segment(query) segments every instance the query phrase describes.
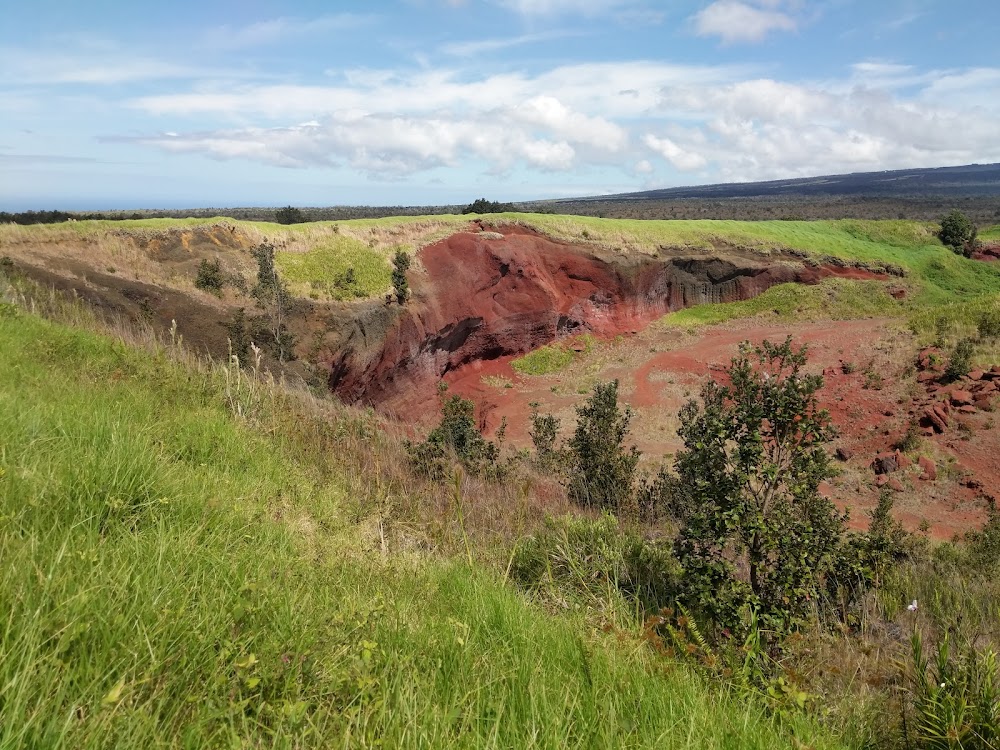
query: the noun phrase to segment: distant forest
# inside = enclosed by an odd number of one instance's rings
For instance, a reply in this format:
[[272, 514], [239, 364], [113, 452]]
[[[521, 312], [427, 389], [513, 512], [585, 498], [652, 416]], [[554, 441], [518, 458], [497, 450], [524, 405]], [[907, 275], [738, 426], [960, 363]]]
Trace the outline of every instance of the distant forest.
[[736, 183], [673, 188], [610, 196], [511, 203], [491, 201], [481, 197], [466, 205], [420, 206], [255, 207], [166, 210], [154, 209], [87, 213], [52, 210], [12, 213], [0, 212], [0, 223], [33, 224], [92, 219], [113, 220], [156, 218], [205, 218], [223, 216], [239, 220], [291, 223], [425, 215], [515, 211], [639, 219], [806, 220], [849, 218], [870, 219], [902, 219], [936, 221], [951, 209], [959, 209], [978, 225], [1000, 223], [1000, 164], [865, 173], [751, 183]]

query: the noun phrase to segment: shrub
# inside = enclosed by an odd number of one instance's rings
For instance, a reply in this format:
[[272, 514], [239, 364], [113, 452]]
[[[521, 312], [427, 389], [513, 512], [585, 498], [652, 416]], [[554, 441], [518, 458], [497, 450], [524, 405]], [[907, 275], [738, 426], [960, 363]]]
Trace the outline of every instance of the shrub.
[[589, 400], [582, 406], [577, 408], [577, 423], [574, 434], [568, 443], [570, 474], [569, 494], [572, 500], [585, 507], [598, 507], [621, 513], [634, 498], [636, 467], [641, 453], [633, 446], [625, 448], [625, 440], [628, 434], [632, 411], [627, 407], [622, 411], [618, 406], [618, 380], [597, 384]]
[[952, 352], [944, 374], [946, 381], [953, 382], [965, 376], [970, 372], [972, 365], [972, 359], [974, 352], [974, 343], [972, 339], [966, 338], [959, 341]]
[[241, 307], [236, 310], [231, 319], [226, 325], [232, 354], [237, 357], [241, 366], [249, 365], [250, 337], [247, 330], [247, 324], [245, 312], [245, 308]]
[[220, 264], [218, 259], [204, 259], [200, 262], [195, 282], [197, 288], [217, 294], [221, 292], [225, 283]]
[[287, 225], [306, 222], [306, 217], [300, 209], [293, 207], [290, 205], [277, 210], [275, 216], [276, 222]]
[[980, 338], [989, 339], [1000, 337], [1000, 311], [994, 310], [989, 310], [981, 313], [977, 321], [977, 327]]
[[740, 626], [741, 611], [758, 611], [764, 626], [781, 632], [800, 619], [818, 596], [825, 575], [831, 570], [845, 520], [818, 490], [820, 482], [832, 475], [825, 444], [834, 436], [828, 413], [820, 409], [816, 395], [824, 380], [819, 376], [803, 374], [806, 349], [793, 350], [790, 337], [781, 346], [765, 342], [751, 351], [746, 344], [727, 370], [729, 386], [710, 380], [701, 391], [702, 404], [691, 401], [681, 410], [679, 433], [685, 445], [675, 461], [684, 514], [674, 549], [684, 569], [684, 599], [718, 624], [733, 628]]
[[500, 449], [496, 443], [486, 440], [479, 432], [474, 421], [474, 405], [472, 401], [453, 395], [442, 403], [442, 421], [430, 433], [425, 441], [419, 443], [405, 442], [411, 465], [415, 471], [439, 482], [448, 476], [450, 463], [455, 459], [472, 474], [493, 480], [501, 479], [508, 469], [500, 463]]
[[916, 450], [920, 447], [921, 441], [921, 432], [919, 428], [916, 424], [910, 424], [902, 438], [896, 443], [894, 447], [903, 452], [911, 452]]
[[972, 569], [988, 574], [1000, 565], [1000, 514], [995, 503], [990, 503], [988, 511], [988, 519], [982, 529], [965, 533], [966, 546]]
[[398, 249], [395, 254], [393, 261], [392, 282], [396, 299], [400, 305], [404, 304], [408, 297], [409, 293], [409, 288], [406, 273], [409, 269], [411, 264], [411, 259], [404, 250]]
[[941, 220], [941, 228], [938, 235], [942, 242], [957, 252], [962, 252], [968, 256], [974, 247], [977, 234], [977, 229], [970, 219], [962, 211], [954, 210]]
[[554, 468], [559, 465], [564, 457], [563, 452], [556, 447], [560, 420], [552, 415], [541, 415], [538, 410], [539, 403], [533, 401], [530, 405], [531, 411], [531, 426], [529, 434], [536, 452], [536, 461], [542, 468]]
[[493, 201], [489, 201], [484, 198], [480, 198], [467, 206], [462, 211], [463, 214], [475, 214], [498, 213], [510, 212], [515, 210], [514, 204], [508, 203], [502, 203]]

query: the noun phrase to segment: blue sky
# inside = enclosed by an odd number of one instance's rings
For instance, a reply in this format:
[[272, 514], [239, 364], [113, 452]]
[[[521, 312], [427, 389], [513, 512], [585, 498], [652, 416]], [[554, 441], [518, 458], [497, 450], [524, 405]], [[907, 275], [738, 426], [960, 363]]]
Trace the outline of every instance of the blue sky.
[[0, 32], [0, 209], [56, 208], [81, 209], [272, 205], [420, 205], [467, 202], [478, 196], [508, 200], [599, 194], [668, 186], [912, 167], [1000, 161], [1000, 3], [990, 0], [397, 0], [337, 3], [248, 0], [155, 3], [39, 0], [7, 4]]

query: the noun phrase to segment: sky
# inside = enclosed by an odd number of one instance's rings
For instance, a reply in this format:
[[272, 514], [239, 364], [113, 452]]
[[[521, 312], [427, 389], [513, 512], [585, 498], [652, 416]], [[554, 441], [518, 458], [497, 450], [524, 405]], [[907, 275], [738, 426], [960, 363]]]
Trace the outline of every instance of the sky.
[[0, 210], [462, 204], [479, 197], [504, 201], [606, 194], [674, 186], [1000, 161], [1000, 3], [995, 0], [381, 0], [346, 2], [254, 0], [139, 2], [34, 0], [6, 5], [0, 27]]

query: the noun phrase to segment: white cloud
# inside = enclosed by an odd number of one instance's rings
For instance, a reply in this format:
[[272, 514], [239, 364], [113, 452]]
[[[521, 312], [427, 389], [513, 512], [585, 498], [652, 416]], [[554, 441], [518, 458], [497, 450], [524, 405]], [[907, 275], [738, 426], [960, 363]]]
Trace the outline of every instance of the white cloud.
[[514, 37], [486, 39], [476, 39], [459, 42], [447, 43], [441, 47], [441, 52], [448, 55], [459, 57], [474, 57], [487, 53], [540, 42], [550, 41], [577, 35], [563, 30], [526, 34]]
[[660, 138], [648, 133], [643, 140], [644, 144], [667, 160], [677, 169], [683, 171], [690, 171], [702, 168], [707, 164], [707, 159], [700, 154], [684, 150], [668, 138]]
[[131, 140], [174, 153], [201, 153], [217, 159], [247, 159], [280, 167], [338, 166], [344, 164], [363, 172], [381, 176], [398, 176], [439, 167], [457, 167], [470, 158], [482, 159], [496, 171], [507, 171], [518, 163], [546, 171], [564, 171], [575, 166], [576, 151], [567, 141], [534, 136], [525, 130], [512, 127], [507, 123], [488, 119], [410, 118], [370, 115], [337, 117], [322, 124], [309, 123], [287, 128], [258, 128], [190, 134], [180, 137], [154, 136]]
[[569, 13], [592, 16], [610, 12], [631, 4], [631, 0], [498, 0], [499, 4], [522, 15], [531, 16], [543, 16]]
[[249, 85], [201, 89], [137, 99], [131, 105], [150, 114], [250, 123], [254, 126], [144, 137], [133, 141], [168, 151], [203, 154], [220, 159], [243, 159], [290, 167], [343, 166], [384, 177], [406, 175], [443, 167], [460, 167], [500, 174], [519, 168], [585, 174], [587, 169], [619, 171], [623, 176], [696, 172], [699, 180], [751, 180], [900, 167], [1000, 161], [995, 122], [1000, 115], [1000, 68], [930, 71], [894, 63], [868, 61], [849, 67], [841, 79], [794, 83], [756, 76], [751, 68], [680, 65], [635, 61], [561, 66], [532, 75], [518, 73], [478, 76], [467, 70], [424, 69], [413, 71], [357, 70], [335, 73], [327, 86]]
[[781, 2], [759, 2], [752, 4], [738, 0], [717, 0], [692, 17], [696, 34], [703, 36], [719, 36], [724, 43], [747, 42], [760, 42], [772, 31], [795, 31], [798, 26], [797, 21], [790, 15], [777, 9]]
[[649, 175], [655, 172], [655, 169], [651, 163], [646, 159], [642, 159], [633, 165], [633, 171], [639, 175]]

